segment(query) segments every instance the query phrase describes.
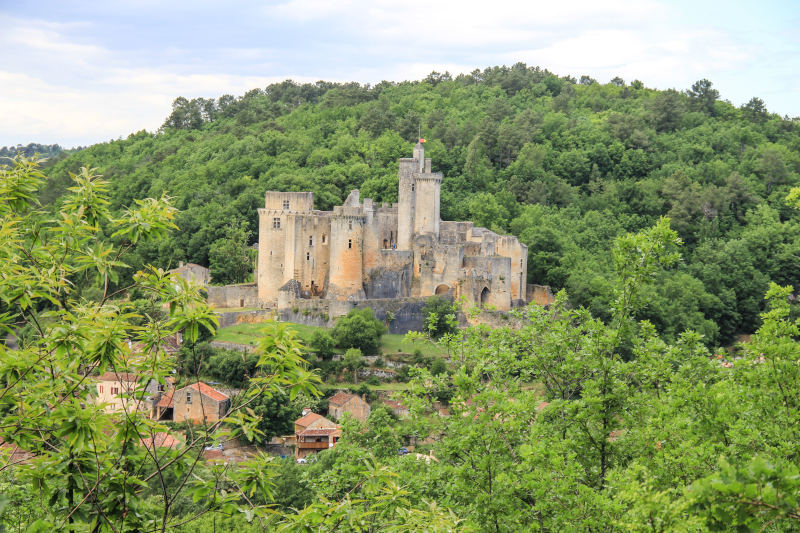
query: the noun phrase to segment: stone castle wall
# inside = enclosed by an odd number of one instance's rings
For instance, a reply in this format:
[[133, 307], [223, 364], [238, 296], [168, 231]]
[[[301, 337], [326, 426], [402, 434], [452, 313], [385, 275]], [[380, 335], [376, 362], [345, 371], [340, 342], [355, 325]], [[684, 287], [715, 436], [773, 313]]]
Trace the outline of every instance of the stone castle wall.
[[206, 286], [207, 295], [207, 302], [211, 305], [218, 308], [257, 308], [261, 307], [261, 302], [259, 298], [257, 285], [253, 283], [247, 284], [220, 286]]

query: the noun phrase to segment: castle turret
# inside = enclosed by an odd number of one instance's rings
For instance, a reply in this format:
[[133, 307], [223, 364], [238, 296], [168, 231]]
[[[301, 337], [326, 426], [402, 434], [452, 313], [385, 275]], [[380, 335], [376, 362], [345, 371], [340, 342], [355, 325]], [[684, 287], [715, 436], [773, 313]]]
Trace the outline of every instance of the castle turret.
[[363, 287], [363, 239], [365, 219], [364, 211], [359, 202], [359, 190], [353, 190], [343, 205], [335, 207], [331, 217], [330, 273], [327, 299], [344, 300], [356, 300], [365, 298]]

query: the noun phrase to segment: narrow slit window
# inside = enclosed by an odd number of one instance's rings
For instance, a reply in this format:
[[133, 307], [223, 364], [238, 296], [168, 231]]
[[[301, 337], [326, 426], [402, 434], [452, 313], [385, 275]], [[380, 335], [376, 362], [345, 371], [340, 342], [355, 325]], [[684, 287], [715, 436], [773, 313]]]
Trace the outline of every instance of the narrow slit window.
[[307, 253], [306, 260], [309, 261], [310, 259], [310, 253]]
[[350, 239], [348, 239], [348, 249], [351, 249], [352, 247], [352, 240]]
[[412, 183], [411, 186], [411, 191], [414, 192], [415, 190], [415, 183]]
[[326, 236], [324, 233], [322, 236], [322, 244], [326, 244]]
[[309, 239], [309, 246], [313, 246], [313, 236], [310, 236]]

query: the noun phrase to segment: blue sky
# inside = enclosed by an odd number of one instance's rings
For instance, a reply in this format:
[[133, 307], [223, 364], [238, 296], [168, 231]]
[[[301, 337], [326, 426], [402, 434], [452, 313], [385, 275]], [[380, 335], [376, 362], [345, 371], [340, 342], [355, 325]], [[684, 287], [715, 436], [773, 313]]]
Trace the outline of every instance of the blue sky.
[[177, 95], [214, 97], [227, 93], [237, 95], [282, 79], [375, 82], [420, 79], [433, 70], [455, 73], [521, 61], [548, 69], [560, 75], [589, 75], [604, 83], [615, 76], [642, 80], [648, 87], [686, 89], [697, 79], [709, 78], [724, 97], [739, 106], [755, 95], [763, 99], [771, 112], [800, 117], [800, 1], [776, 1], [590, 0], [431, 0], [423, 1], [375, 0], [195, 1], [15, 2], [0, 0], [0, 146], [27, 142], [58, 143], [67, 147], [102, 142], [144, 129], [153, 131], [161, 125]]

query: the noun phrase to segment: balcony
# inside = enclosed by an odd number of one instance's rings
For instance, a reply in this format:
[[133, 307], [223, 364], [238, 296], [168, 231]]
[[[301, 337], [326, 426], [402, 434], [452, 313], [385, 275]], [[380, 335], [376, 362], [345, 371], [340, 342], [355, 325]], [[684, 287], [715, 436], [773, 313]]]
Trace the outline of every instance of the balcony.
[[300, 449], [325, 449], [329, 448], [329, 442], [298, 442], [296, 446]]

